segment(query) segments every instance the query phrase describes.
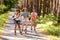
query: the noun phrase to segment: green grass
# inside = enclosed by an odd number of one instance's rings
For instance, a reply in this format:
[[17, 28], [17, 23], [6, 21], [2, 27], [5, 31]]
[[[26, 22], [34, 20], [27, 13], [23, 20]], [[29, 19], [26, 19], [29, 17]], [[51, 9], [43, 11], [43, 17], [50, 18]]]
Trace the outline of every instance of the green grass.
[[39, 28], [39, 30], [43, 33], [47, 35], [52, 39], [50, 40], [60, 40], [60, 24], [56, 26], [52, 24], [48, 25], [50, 24], [39, 24], [38, 23], [37, 28]]
[[58, 24], [58, 20], [57, 17], [52, 14], [48, 14], [50, 15], [45, 15], [44, 18], [41, 16], [37, 19], [36, 24], [37, 22], [37, 27], [41, 30], [45, 30], [43, 31], [47, 33], [45, 34], [48, 34], [56, 36], [60, 36], [60, 24]]
[[37, 21], [36, 19], [37, 27], [42, 33], [43, 33], [49, 36], [51, 35], [51, 40], [60, 40], [60, 24], [58, 24], [58, 20], [57, 17], [52, 14], [48, 14], [50, 15], [45, 15], [44, 18], [42, 16], [38, 17]]
[[2, 30], [4, 26], [4, 25], [6, 22], [8, 18], [9, 14], [9, 12], [7, 12], [0, 15], [0, 30]]

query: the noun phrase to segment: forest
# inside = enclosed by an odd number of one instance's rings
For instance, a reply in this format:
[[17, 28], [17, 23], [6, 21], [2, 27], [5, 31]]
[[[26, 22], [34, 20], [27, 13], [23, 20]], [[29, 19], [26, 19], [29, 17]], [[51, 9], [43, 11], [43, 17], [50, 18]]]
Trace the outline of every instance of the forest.
[[35, 8], [37, 13], [38, 13], [38, 17], [36, 21], [37, 27], [37, 28], [41, 30], [42, 32], [43, 33], [50, 36], [51, 35], [52, 36], [52, 40], [60, 40], [60, 0], [0, 0], [0, 30], [3, 30], [4, 27], [3, 27], [6, 22], [7, 18], [8, 20], [9, 13], [10, 13], [12, 8], [16, 8], [17, 6], [20, 10], [24, 10], [23, 9], [25, 6], [27, 8], [29, 13], [31, 13], [33, 8]]

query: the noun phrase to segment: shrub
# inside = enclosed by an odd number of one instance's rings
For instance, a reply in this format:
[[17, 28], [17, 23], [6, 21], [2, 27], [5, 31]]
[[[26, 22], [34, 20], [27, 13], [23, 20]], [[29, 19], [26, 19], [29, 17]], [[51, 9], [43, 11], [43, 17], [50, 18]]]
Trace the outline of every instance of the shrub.
[[9, 15], [9, 12], [7, 12], [5, 13], [0, 15], [0, 29], [2, 29], [4, 25], [5, 24], [7, 19]]
[[42, 15], [39, 17], [38, 18], [36, 21], [37, 24], [44, 23], [42, 24], [46, 24], [46, 23], [51, 21], [51, 23], [52, 21], [55, 26], [57, 23], [57, 17], [52, 14], [47, 14], [49, 15], [45, 15], [43, 19]]
[[57, 27], [53, 25], [41, 24], [43, 25], [40, 25], [36, 28], [40, 28], [38, 29], [42, 30], [43, 33], [56, 36], [60, 36], [60, 27]]
[[8, 8], [4, 5], [0, 5], [0, 13], [1, 15], [4, 11], [5, 10]]
[[58, 29], [58, 27], [53, 26], [55, 27], [51, 26], [47, 28], [48, 33], [50, 33], [52, 35], [59, 36], [60, 32]]
[[56, 16], [55, 16], [52, 14], [47, 14], [49, 15], [45, 15], [44, 18], [42, 16], [38, 17], [37, 21], [36, 19], [37, 27], [38, 28], [41, 30], [42, 30], [43, 33], [49, 34], [57, 36], [60, 36], [60, 23], [58, 26], [58, 22], [56, 21], [58, 21]]

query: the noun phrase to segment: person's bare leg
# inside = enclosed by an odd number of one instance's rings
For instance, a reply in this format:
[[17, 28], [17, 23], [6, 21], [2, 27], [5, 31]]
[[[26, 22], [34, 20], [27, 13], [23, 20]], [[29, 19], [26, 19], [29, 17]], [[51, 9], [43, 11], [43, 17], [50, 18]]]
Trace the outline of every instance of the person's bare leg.
[[21, 35], [22, 33], [21, 28], [19, 23], [18, 26], [18, 28]]
[[27, 28], [28, 22], [26, 20], [26, 30]]
[[31, 21], [31, 23], [31, 31], [32, 33], [32, 29], [33, 25]]
[[24, 28], [24, 21], [22, 21], [22, 32]]
[[14, 32], [16, 36], [16, 26], [18, 25], [14, 24]]
[[36, 27], [34, 25], [34, 30], [36, 33]]
[[27, 33], [27, 29], [28, 23], [28, 19], [26, 19], [26, 22], [25, 33]]
[[34, 30], [36, 33], [36, 23], [34, 21]]

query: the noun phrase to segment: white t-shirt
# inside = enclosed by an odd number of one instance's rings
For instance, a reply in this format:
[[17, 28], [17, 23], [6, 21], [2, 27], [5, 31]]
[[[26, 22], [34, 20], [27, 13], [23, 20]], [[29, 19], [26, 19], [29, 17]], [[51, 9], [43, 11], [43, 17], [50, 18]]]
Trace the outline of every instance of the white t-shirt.
[[37, 13], [35, 12], [32, 12], [31, 15], [33, 15], [33, 13], [36, 15], [37, 18]]
[[13, 18], [13, 19], [18, 20], [22, 20], [22, 16], [20, 15], [18, 18], [15, 14]]

